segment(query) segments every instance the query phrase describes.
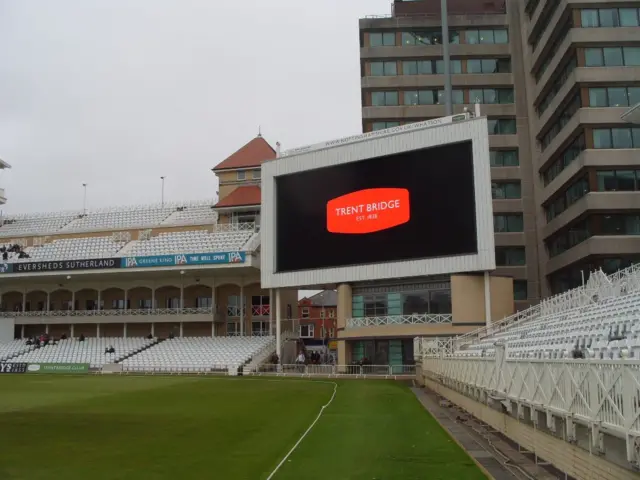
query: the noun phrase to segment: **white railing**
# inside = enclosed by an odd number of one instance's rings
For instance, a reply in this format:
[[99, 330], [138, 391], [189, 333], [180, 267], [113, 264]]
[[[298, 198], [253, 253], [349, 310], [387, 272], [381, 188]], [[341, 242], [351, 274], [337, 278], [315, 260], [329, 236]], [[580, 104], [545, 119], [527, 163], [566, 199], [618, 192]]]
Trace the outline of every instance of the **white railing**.
[[29, 317], [45, 317], [88, 316], [129, 316], [127, 315], [138, 316], [169, 315], [185, 315], [204, 314], [213, 315], [213, 308], [175, 308], [173, 309], [117, 309], [95, 310], [70, 310], [11, 312], [0, 312], [0, 318]]
[[640, 436], [640, 361], [588, 360], [501, 360], [497, 358], [442, 358], [435, 357], [423, 359], [423, 374], [448, 387], [473, 397], [473, 392], [480, 390], [493, 398], [509, 400], [521, 404], [587, 425], [603, 427], [617, 437], [625, 438], [629, 435]]
[[217, 224], [213, 226], [213, 232], [225, 232], [248, 231], [256, 231], [256, 224], [253, 222], [244, 222], [242, 223], [229, 223]]
[[428, 324], [437, 324], [452, 323], [452, 314], [417, 314], [415, 315], [395, 315], [383, 316], [367, 317], [351, 318], [347, 320], [347, 328], [353, 328], [388, 325], [405, 325]]
[[277, 365], [273, 364], [263, 364], [250, 371], [245, 372], [245, 375], [274, 375], [283, 376], [306, 377], [318, 376], [325, 377], [380, 378], [392, 378], [400, 376], [415, 376], [415, 365], [398, 365], [394, 366], [384, 365], [350, 365], [320, 364], [316, 365], [292, 364]]

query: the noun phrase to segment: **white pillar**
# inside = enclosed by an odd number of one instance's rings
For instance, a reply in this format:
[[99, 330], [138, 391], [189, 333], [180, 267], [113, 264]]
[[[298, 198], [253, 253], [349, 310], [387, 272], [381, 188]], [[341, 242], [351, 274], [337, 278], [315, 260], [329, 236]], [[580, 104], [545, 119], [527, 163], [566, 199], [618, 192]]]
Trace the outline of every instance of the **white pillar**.
[[96, 328], [96, 334], [97, 338], [100, 338], [100, 323], [97, 323]]
[[244, 291], [242, 283], [240, 286], [240, 302], [239, 300], [240, 306], [240, 335], [243, 336], [244, 334], [244, 300], [243, 295], [244, 297]]
[[152, 321], [151, 326], [151, 334], [154, 338], [155, 336], [155, 331], [154, 324]]
[[124, 303], [123, 308], [126, 312], [128, 309], [128, 290], [126, 289], [124, 289]]
[[26, 288], [23, 292], [22, 305], [22, 311], [24, 312], [26, 309], [26, 301], [27, 295]]
[[155, 287], [151, 289], [152, 297], [151, 308], [152, 310], [156, 308], [155, 302], [156, 304], [155, 295]]
[[179, 335], [181, 339], [183, 336], [183, 322], [180, 322], [180, 328]]
[[46, 304], [45, 311], [48, 312], [50, 311], [50, 292], [47, 292], [46, 299]]
[[212, 316], [212, 337], [215, 337], [215, 319], [217, 307], [216, 306], [216, 291], [215, 278], [212, 283], [212, 293], [211, 300]]
[[25, 337], [25, 327], [24, 323], [21, 327], [21, 338], [24, 339]]
[[97, 311], [100, 311], [101, 309], [101, 291], [102, 290], [98, 289], [97, 306]]
[[73, 338], [74, 338], [74, 324], [71, 324], [70, 327], [70, 337]]
[[179, 308], [182, 310], [184, 307], [184, 287], [182, 283], [180, 287], [180, 291]]
[[72, 291], [71, 306], [71, 310], [74, 311], [75, 309], [75, 291]]
[[276, 311], [276, 352], [281, 364], [282, 360], [281, 353], [282, 355], [281, 340], [281, 289], [277, 288], [279, 289], [275, 289], [276, 297], [275, 305]]
[[490, 279], [490, 275], [488, 271], [484, 271], [484, 288], [485, 310], [485, 314], [486, 326], [490, 328], [491, 322], [491, 298]]
[[125, 321], [123, 331], [123, 336], [126, 340], [127, 336], [127, 324]]
[[49, 334], [49, 324], [46, 324], [45, 327], [45, 333], [48, 334]]
[[273, 289], [269, 289], [270, 308], [269, 317], [269, 335], [272, 336], [273, 334], [273, 320], [274, 306], [274, 302]]

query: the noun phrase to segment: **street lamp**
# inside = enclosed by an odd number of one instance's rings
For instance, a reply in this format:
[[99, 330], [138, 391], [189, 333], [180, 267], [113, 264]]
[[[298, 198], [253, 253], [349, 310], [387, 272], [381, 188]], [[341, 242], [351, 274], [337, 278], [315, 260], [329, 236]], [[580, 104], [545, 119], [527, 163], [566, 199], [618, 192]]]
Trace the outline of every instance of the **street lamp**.
[[86, 216], [86, 210], [87, 192], [87, 183], [84, 183], [82, 184], [84, 192], [83, 193], [83, 212]]
[[166, 178], [165, 176], [161, 176], [161, 206], [164, 207], [164, 196], [165, 178]]

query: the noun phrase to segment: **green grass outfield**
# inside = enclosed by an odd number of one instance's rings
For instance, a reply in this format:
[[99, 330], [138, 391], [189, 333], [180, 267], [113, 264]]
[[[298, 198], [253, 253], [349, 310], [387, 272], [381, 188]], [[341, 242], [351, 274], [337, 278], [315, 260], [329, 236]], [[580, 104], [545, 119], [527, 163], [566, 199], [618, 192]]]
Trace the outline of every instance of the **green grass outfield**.
[[[160, 377], [25, 375], [0, 375], [0, 480], [135, 480], [176, 479], [255, 480], [267, 478], [307, 429], [335, 391], [333, 382], [289, 379], [194, 377]], [[486, 478], [471, 460], [424, 409], [407, 387], [392, 381], [337, 380], [337, 393], [314, 427], [272, 479], [373, 480], [473, 480]]]

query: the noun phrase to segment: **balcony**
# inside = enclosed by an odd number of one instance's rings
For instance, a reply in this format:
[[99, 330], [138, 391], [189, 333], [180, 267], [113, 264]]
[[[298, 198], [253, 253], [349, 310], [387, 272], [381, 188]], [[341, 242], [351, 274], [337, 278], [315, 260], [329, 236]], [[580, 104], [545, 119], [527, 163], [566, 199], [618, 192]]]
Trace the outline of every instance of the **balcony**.
[[371, 327], [393, 325], [413, 325], [436, 324], [452, 324], [452, 314], [416, 314], [414, 315], [399, 315], [351, 318], [347, 320], [347, 328], [354, 328]]
[[17, 325], [48, 324], [86, 324], [109, 323], [142, 323], [183, 322], [223, 322], [224, 318], [218, 313], [214, 315], [213, 308], [174, 308], [170, 309], [126, 309], [88, 310], [66, 310], [52, 311], [0, 312], [0, 318], [14, 318]]

